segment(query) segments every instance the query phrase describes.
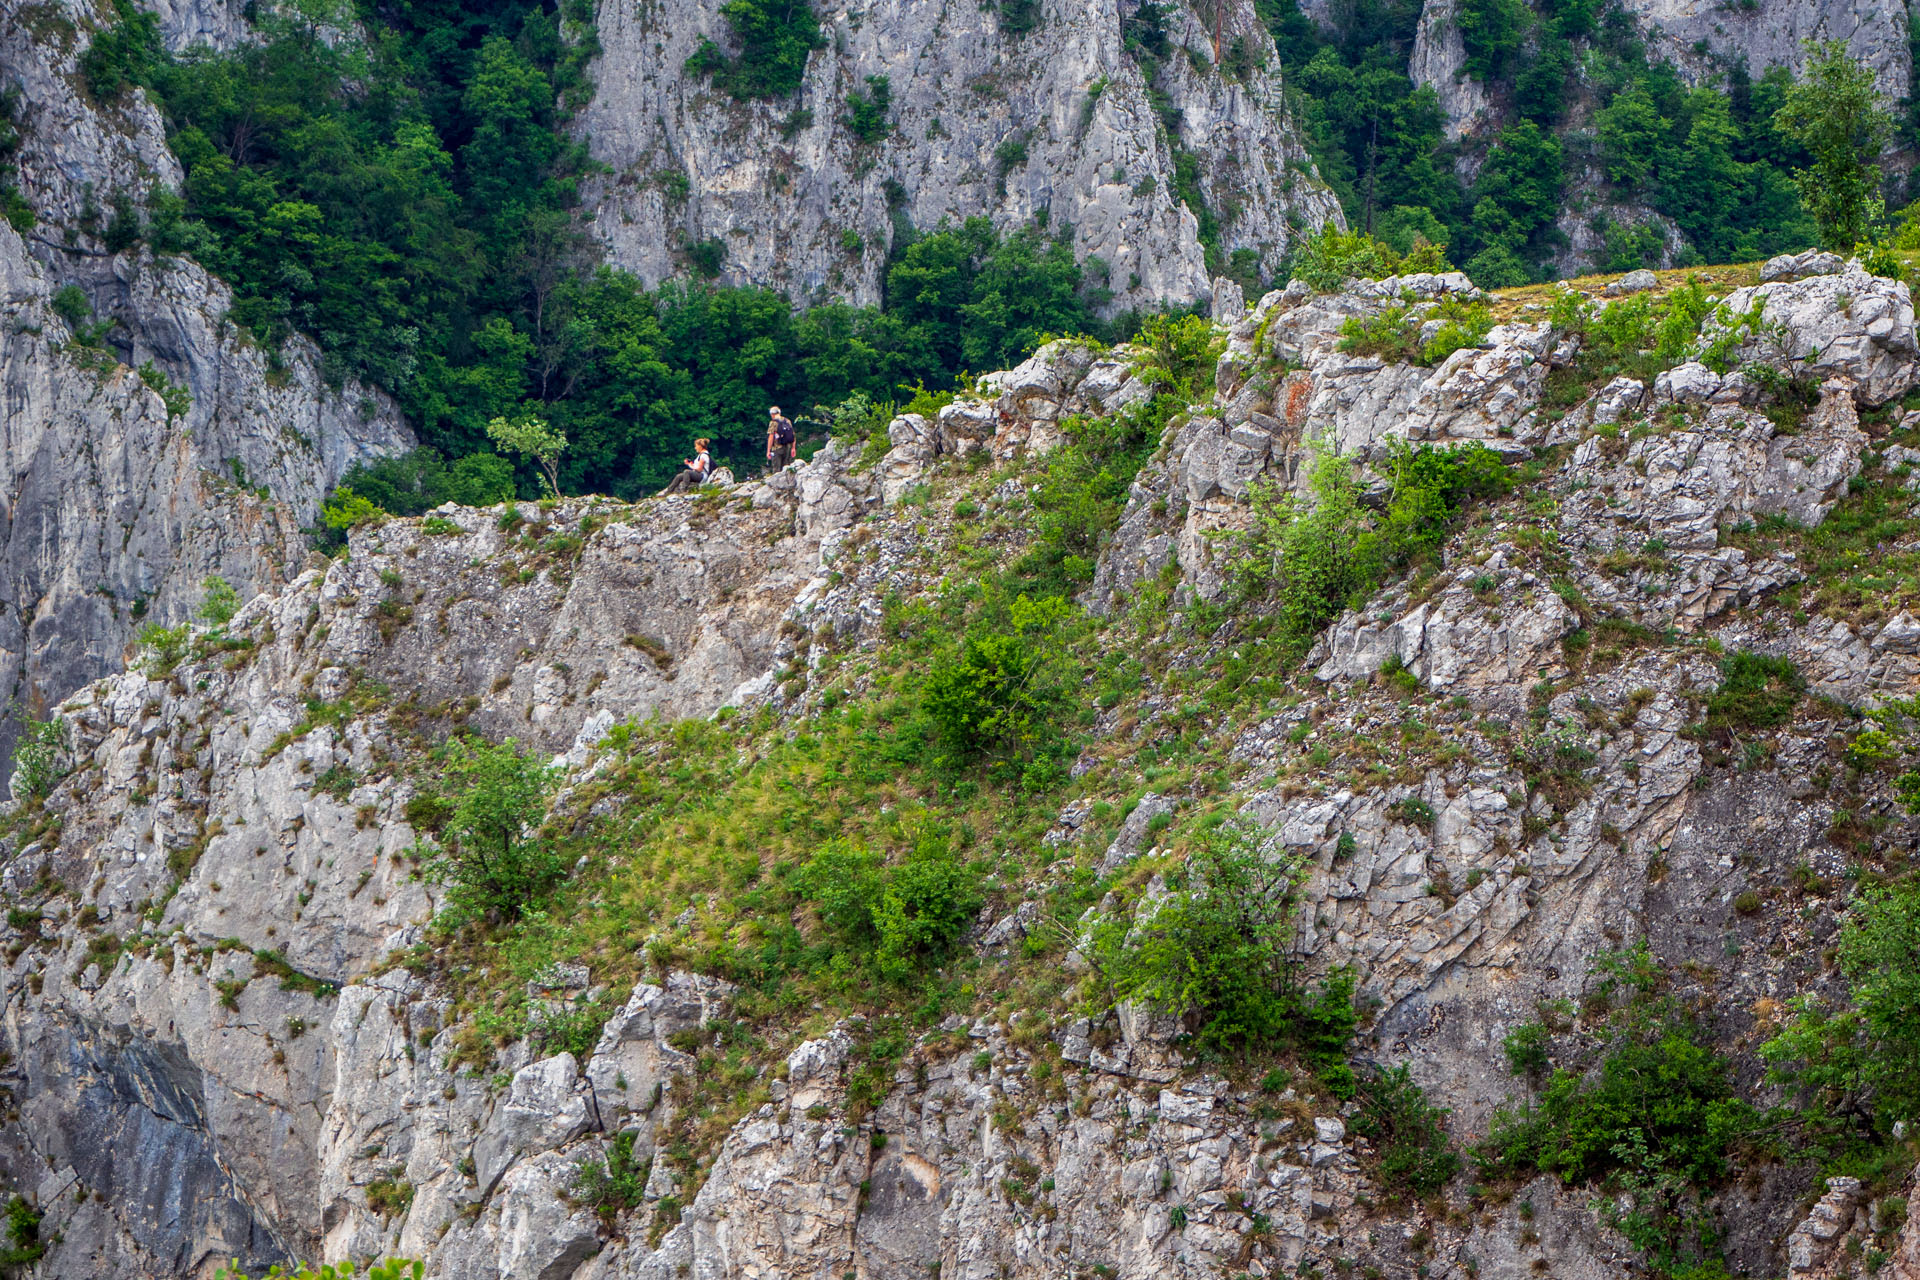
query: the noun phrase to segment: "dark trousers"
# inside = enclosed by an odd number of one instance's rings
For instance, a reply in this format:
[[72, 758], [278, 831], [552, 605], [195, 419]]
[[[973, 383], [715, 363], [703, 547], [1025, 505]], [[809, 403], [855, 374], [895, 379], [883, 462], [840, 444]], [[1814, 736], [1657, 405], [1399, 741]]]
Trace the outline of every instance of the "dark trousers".
[[662, 492], [663, 494], [684, 493], [698, 488], [704, 479], [700, 472], [690, 469], [684, 469], [673, 478]]
[[783, 469], [793, 461], [795, 456], [795, 445], [790, 443], [784, 445], [775, 443], [771, 448], [768, 464], [769, 470], [776, 472]]

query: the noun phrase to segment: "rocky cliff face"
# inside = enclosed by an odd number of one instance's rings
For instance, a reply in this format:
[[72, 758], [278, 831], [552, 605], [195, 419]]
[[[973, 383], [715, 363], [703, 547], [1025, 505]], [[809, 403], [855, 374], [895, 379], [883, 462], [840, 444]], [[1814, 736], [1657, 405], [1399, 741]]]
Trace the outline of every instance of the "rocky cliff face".
[[[1115, 308], [1208, 298], [1210, 281], [1196, 218], [1176, 194], [1176, 158], [1191, 155], [1200, 193], [1219, 220], [1221, 251], [1254, 250], [1265, 273], [1274, 273], [1293, 238], [1341, 215], [1331, 193], [1320, 183], [1285, 111], [1271, 41], [1249, 4], [1226, 5], [1217, 32], [1184, 4], [1169, 9], [1170, 49], [1159, 84], [1179, 122], [1170, 132], [1157, 115], [1138, 65], [1122, 46], [1123, 5], [1042, 4], [1036, 29], [1013, 35], [994, 6], [940, 4], [816, 5], [829, 46], [812, 54], [800, 93], [790, 100], [736, 102], [684, 68], [703, 39], [732, 40], [717, 4], [601, 5], [594, 99], [579, 121], [588, 145], [612, 171], [595, 197], [597, 230], [612, 260], [651, 284], [687, 272], [686, 248], [713, 239], [724, 245], [723, 282], [772, 287], [797, 298], [877, 303], [900, 217], [921, 229], [982, 214], [1010, 230], [1043, 215], [1055, 229], [1071, 225], [1076, 255], [1105, 261]], [[848, 97], [875, 76], [888, 77], [893, 105], [885, 139], [863, 145], [844, 126]], [[1250, 71], [1236, 80], [1212, 64], [1238, 41], [1246, 42]]]
[[[1877, 87], [1890, 103], [1907, 95], [1913, 76], [1907, 7], [1862, 0], [1805, 4], [1758, 0], [1752, 3], [1707, 5], [1693, 0], [1624, 0], [1619, 8], [1634, 19], [1647, 41], [1649, 61], [1668, 61], [1688, 83], [1724, 83], [1726, 69], [1743, 59], [1754, 78], [1772, 66], [1786, 67], [1797, 76], [1806, 68], [1806, 40], [1841, 41], [1861, 64], [1874, 70]], [[1427, 0], [1420, 16], [1409, 67], [1410, 78], [1435, 90], [1447, 119], [1447, 136], [1488, 135], [1504, 121], [1484, 85], [1464, 73], [1465, 51], [1455, 17], [1455, 0]]]
[[[884, 456], [837, 445], [785, 475], [691, 497], [461, 510], [356, 531], [349, 556], [262, 595], [174, 670], [150, 659], [69, 699], [71, 772], [16, 829], [3, 883], [9, 900], [0, 1166], [59, 1233], [36, 1275], [206, 1275], [215, 1258], [418, 1254], [435, 1277], [909, 1276], [1214, 1275], [1366, 1265], [1393, 1274], [1618, 1276], [1634, 1253], [1578, 1193], [1547, 1179], [1466, 1208], [1384, 1202], [1352, 1109], [1307, 1086], [1263, 1089], [1183, 1059], [1167, 1020], [1128, 1006], [1105, 1018], [986, 1007], [920, 1035], [879, 1083], [864, 1077], [859, 1023], [783, 1027], [780, 1056], [702, 1163], [674, 1150], [739, 996], [727, 983], [663, 963], [637, 985], [606, 992], [599, 959], [554, 964], [535, 983], [546, 1008], [603, 996], [614, 1010], [595, 1041], [544, 1055], [519, 1040], [476, 1069], [464, 1015], [431, 966], [397, 964], [441, 899], [417, 861], [408, 761], [451, 726], [531, 740], [560, 755], [568, 780], [557, 810], [620, 803], [595, 782], [627, 762], [616, 719], [806, 712], [808, 673], [886, 643], [888, 602], [933, 600], [950, 568], [962, 503], [1026, 522], [1030, 459], [1056, 445], [1063, 414], [1116, 414], [1147, 394], [1125, 355], [1058, 343], [936, 416], [896, 420]], [[1907, 286], [1847, 271], [1744, 288], [1731, 305], [1764, 318], [1720, 343], [1761, 367], [1823, 374], [1819, 400], [1786, 419], [1765, 378], [1684, 361], [1649, 381], [1604, 381], [1571, 408], [1547, 394], [1579, 344], [1521, 313], [1430, 369], [1340, 352], [1338, 326], [1402, 296], [1436, 300], [1472, 290], [1456, 275], [1271, 294], [1229, 327], [1211, 399], [1179, 417], [1138, 479], [1087, 599], [1117, 627], [1155, 589], [1179, 612], [1224, 599], [1226, 549], [1262, 486], [1298, 489], [1313, 440], [1366, 463], [1398, 441], [1482, 443], [1536, 469], [1528, 488], [1458, 534], [1437, 573], [1391, 586], [1324, 632], [1301, 697], [1205, 729], [1228, 736], [1227, 796], [1306, 869], [1300, 944], [1315, 968], [1352, 963], [1376, 1008], [1360, 1057], [1408, 1065], [1465, 1141], [1516, 1088], [1499, 1045], [1546, 1000], [1578, 999], [1593, 955], [1644, 938], [1757, 1089], [1752, 1046], [1787, 999], [1819, 982], [1838, 902], [1794, 887], [1838, 880], [1865, 855], [1844, 824], [1870, 816], [1891, 846], [1912, 838], [1883, 781], [1865, 776], [1847, 814], [1824, 782], [1837, 750], [1830, 707], [1909, 695], [1920, 678], [1920, 625], [1903, 609], [1785, 610], [1774, 599], [1810, 567], [1788, 544], [1751, 533], [1769, 515], [1817, 528], [1857, 484], [1920, 453], [1875, 441], [1906, 421], [1881, 407], [1920, 384], [1920, 353]], [[1714, 1203], [1736, 1270], [1830, 1274], [1855, 1238], [1907, 1257], [1889, 1202], [1776, 1165]], [[1156, 833], [1198, 796], [1148, 794], [1118, 830], [1075, 802], [1039, 841], [1059, 861], [1002, 896], [968, 938], [986, 964], [1016, 956], [1052, 878], [1076, 863], [1117, 882], [1157, 859]], [[1789, 657], [1819, 696], [1738, 760], [1693, 727], [1724, 650]], [[1186, 711], [1153, 685], [1094, 727], [1098, 751], [1132, 759]], [[612, 1158], [645, 1178], [628, 1208], [601, 1218], [576, 1193], [580, 1165]]]
[[[154, 188], [175, 188], [181, 179], [156, 112], [137, 91], [111, 105], [87, 98], [76, 62], [98, 17], [88, 5], [11, 6], [0, 18], [0, 83], [21, 90], [20, 190], [37, 215], [26, 233], [0, 224], [0, 287], [9, 321], [0, 339], [0, 396], [4, 396], [4, 570], [0, 570], [0, 697], [35, 712], [121, 664], [122, 650], [142, 621], [178, 624], [198, 606], [205, 577], [220, 573], [249, 595], [297, 574], [308, 552], [300, 528], [314, 520], [320, 498], [356, 460], [409, 447], [412, 435], [383, 397], [357, 386], [328, 387], [311, 344], [298, 342], [276, 361], [227, 321], [229, 291], [192, 262], [159, 258], [140, 245], [110, 253], [102, 237], [121, 199], [138, 213]], [[182, 44], [215, 34], [216, 18], [239, 21], [225, 6], [177, 6], [166, 11], [168, 34]], [[52, 308], [53, 295], [68, 287], [85, 297], [84, 313], [63, 317]]]

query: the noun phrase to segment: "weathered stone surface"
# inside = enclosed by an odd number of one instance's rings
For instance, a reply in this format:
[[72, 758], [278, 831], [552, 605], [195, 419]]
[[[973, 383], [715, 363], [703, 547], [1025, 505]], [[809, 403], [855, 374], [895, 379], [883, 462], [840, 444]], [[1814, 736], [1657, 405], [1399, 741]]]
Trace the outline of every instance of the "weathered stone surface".
[[[1703, 331], [1703, 341], [1713, 341], [1729, 323], [1741, 329], [1731, 357], [1736, 362], [1759, 360], [1793, 376], [1850, 377], [1856, 400], [1871, 407], [1903, 394], [1920, 378], [1912, 301], [1906, 283], [1873, 277], [1851, 266], [1840, 272], [1734, 290], [1723, 305], [1732, 322], [1710, 319]], [[1761, 322], [1756, 326], [1743, 319], [1758, 308]]]
[[[1141, 393], [1129, 355], [1062, 345], [928, 420], [903, 415], [881, 460], [845, 441], [780, 474], [695, 496], [442, 513], [355, 531], [349, 556], [251, 601], [229, 627], [253, 649], [191, 658], [169, 676], [122, 672], [67, 700], [74, 770], [45, 800], [62, 827], [0, 865], [0, 889], [18, 898], [50, 876], [94, 909], [89, 926], [66, 914], [0, 964], [6, 1082], [23, 1119], [0, 1131], [0, 1171], [44, 1200], [64, 1201], [73, 1179], [104, 1192], [64, 1218], [45, 1275], [192, 1275], [214, 1257], [423, 1255], [435, 1280], [728, 1280], [765, 1275], [1043, 1277], [1108, 1266], [1127, 1280], [1327, 1269], [1388, 1241], [1426, 1231], [1435, 1258], [1480, 1258], [1484, 1274], [1621, 1275], [1632, 1251], [1591, 1214], [1586, 1190], [1534, 1184], [1536, 1243], [1521, 1243], [1509, 1205], [1458, 1223], [1380, 1207], [1366, 1148], [1330, 1099], [1238, 1087], [1185, 1056], [1183, 1019], [1136, 999], [1108, 1012], [971, 1009], [907, 1047], [890, 1081], [850, 1099], [864, 1034], [854, 1021], [796, 1031], [748, 1088], [762, 1091], [695, 1172], [668, 1156], [688, 1073], [732, 1014], [726, 983], [677, 970], [607, 993], [597, 957], [565, 957], [525, 988], [540, 1015], [592, 998], [614, 1012], [584, 1058], [516, 1042], [477, 1076], [465, 1066], [452, 996], [392, 959], [421, 940], [442, 890], [413, 874], [409, 783], [388, 765], [420, 707], [454, 708], [480, 732], [525, 737], [559, 756], [569, 804], [589, 795], [609, 727], [630, 715], [704, 716], [728, 702], [802, 708], [823, 650], [854, 671], [894, 598], [929, 599], [951, 567], [926, 546], [951, 531], [959, 492], [982, 509], [966, 527], [1030, 523], [1036, 432]], [[1750, 957], [1818, 952], [1809, 922], [1791, 909], [1744, 916], [1731, 900], [1797, 865], [1842, 877], [1834, 801], [1804, 784], [1833, 759], [1826, 729], [1783, 726], [1765, 763], [1711, 773], [1697, 701], [1720, 677], [1717, 652], [1666, 628], [1794, 660], [1813, 692], [1861, 707], [1920, 688], [1920, 624], [1905, 612], [1796, 618], [1766, 601], [1802, 571], [1788, 553], [1748, 555], [1726, 532], [1770, 513], [1817, 525], [1846, 490], [1868, 447], [1850, 380], [1835, 373], [1804, 421], [1777, 427], [1761, 389], [1684, 364], [1652, 388], [1616, 381], [1554, 427], [1569, 444], [1522, 494], [1450, 540], [1430, 572], [1390, 584], [1327, 628], [1306, 664], [1316, 683], [1243, 717], [1205, 794], [1260, 828], [1265, 850], [1300, 860], [1302, 973], [1351, 964], [1377, 1013], [1358, 1048], [1363, 1059], [1408, 1064], [1464, 1142], [1513, 1091], [1500, 1040], [1547, 1000], [1579, 998], [1593, 955], [1644, 936], [1692, 999], [1739, 1011], [1795, 995], [1793, 973], [1767, 959], [1726, 965], [1732, 935]], [[1533, 445], [1537, 368], [1566, 357], [1540, 324], [1508, 324], [1435, 369], [1362, 362], [1336, 352], [1340, 318], [1386, 305], [1372, 288], [1319, 298], [1295, 289], [1271, 294], [1231, 330], [1212, 402], [1177, 420], [1136, 484], [1093, 585], [1113, 605], [1173, 563], [1172, 609], [1223, 590], [1232, 529], [1247, 528], [1256, 484], [1298, 486], [1315, 400], [1354, 429], [1356, 475], [1377, 495], [1371, 461], [1409, 421], [1374, 422], [1356, 405], [1400, 403], [1434, 442]], [[1084, 796], [1062, 806], [1028, 871], [1001, 879], [967, 940], [983, 966], [1020, 956], [1067, 874], [1109, 878], [1059, 963], [1070, 977], [1092, 972], [1088, 930], [1146, 927], [1180, 882], [1170, 864], [1141, 867], [1156, 819], [1187, 799], [1145, 782], [1125, 819]], [[1723, 1192], [1742, 1270], [1779, 1272], [1796, 1187]], [[604, 1223], [567, 1193], [623, 1132], [648, 1171], [641, 1201]], [[1150, 743], [1188, 701], [1152, 687], [1093, 734]], [[144, 912], [161, 933], [104, 963], [88, 949], [92, 929], [135, 931]], [[1858, 1204], [1801, 1232], [1830, 1264], [1857, 1226]], [[354, 705], [342, 722], [308, 725], [309, 698]], [[157, 1175], [100, 1158], [113, 1145], [150, 1155]], [[1364, 744], [1380, 770], [1317, 766]], [[194, 1198], [160, 1218], [144, 1208], [168, 1187]], [[1247, 643], [1229, 627], [1192, 645]]]
[[[111, 112], [92, 108], [77, 69], [85, 38], [43, 38], [41, 21], [13, 6], [0, 17], [0, 81], [20, 92], [23, 110], [17, 184], [40, 221], [27, 236], [0, 224], [0, 398], [6, 405], [0, 455], [8, 479], [0, 495], [0, 702], [40, 710], [119, 666], [123, 648], [142, 621], [176, 625], [197, 610], [206, 576], [220, 573], [246, 594], [283, 583], [301, 570], [320, 499], [353, 463], [411, 446], [412, 436], [387, 398], [355, 384], [329, 388], [315, 347], [298, 338], [288, 345], [281, 369], [226, 318], [233, 301], [227, 288], [189, 260], [157, 258], [141, 246], [109, 254], [99, 240], [98, 218], [82, 217], [113, 192], [142, 198], [150, 186], [177, 187], [181, 177], [158, 113], [139, 91]], [[184, 0], [159, 9], [170, 42], [233, 37], [239, 6]], [[66, 285], [83, 291], [96, 319], [115, 322], [97, 350], [81, 347], [49, 302]], [[192, 401], [177, 417], [135, 371], [148, 363]], [[11, 757], [12, 718], [0, 725], [0, 759]], [[57, 20], [91, 24], [77, 7]]]
[[1822, 250], [1809, 250], [1798, 254], [1782, 254], [1769, 259], [1761, 266], [1760, 277], [1762, 283], [1799, 279], [1809, 276], [1839, 273], [1846, 268], [1846, 262], [1840, 255]]
[[1658, 278], [1651, 270], [1637, 269], [1627, 273], [1605, 287], [1602, 292], [1608, 296], [1615, 296], [1648, 291], [1658, 287]]
[[[588, 195], [612, 259], [651, 283], [685, 271], [680, 245], [716, 238], [726, 244], [725, 283], [767, 285], [805, 299], [827, 290], [857, 303], [877, 303], [899, 214], [921, 229], [980, 214], [1009, 229], [1046, 210], [1053, 226], [1072, 226], [1076, 254], [1105, 260], [1117, 310], [1156, 301], [1205, 301], [1211, 285], [1194, 215], [1175, 197], [1173, 143], [1194, 155], [1207, 206], [1222, 214], [1222, 250], [1253, 249], [1267, 272], [1276, 272], [1297, 231], [1342, 219], [1336, 200], [1315, 176], [1287, 115], [1272, 41], [1250, 4], [1236, 3], [1203, 19], [1181, 4], [1166, 15], [1174, 47], [1214, 50], [1244, 39], [1263, 69], [1231, 81], [1206, 62], [1168, 58], [1160, 84], [1179, 120], [1175, 137], [1165, 137], [1138, 66], [1122, 47], [1120, 6], [1106, 0], [1090, 7], [1045, 2], [1034, 31], [1006, 32], [999, 10], [920, 5], [860, 8], [838, 2], [816, 6], [829, 46], [811, 55], [802, 88], [792, 98], [737, 103], [684, 69], [702, 39], [732, 42], [726, 23], [712, 4], [599, 5], [595, 94], [579, 125], [596, 158], [612, 170]], [[891, 79], [891, 129], [884, 141], [861, 146], [839, 124], [847, 94], [878, 74]], [[1004, 166], [995, 152], [1013, 140], [1024, 144], [1024, 161]], [[689, 195], [677, 199], [661, 174], [685, 175]], [[784, 122], [798, 110], [810, 111], [812, 124], [790, 131]], [[850, 256], [842, 239], [848, 229], [864, 237], [864, 248]]]

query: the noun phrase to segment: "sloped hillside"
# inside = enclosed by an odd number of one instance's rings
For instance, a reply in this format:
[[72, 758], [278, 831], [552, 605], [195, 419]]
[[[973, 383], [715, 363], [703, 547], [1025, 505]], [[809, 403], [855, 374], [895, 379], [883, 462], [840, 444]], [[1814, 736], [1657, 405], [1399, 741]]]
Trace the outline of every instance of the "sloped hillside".
[[[1456, 274], [1274, 292], [1226, 328], [1165, 323], [1126, 352], [1062, 341], [952, 403], [772, 477], [687, 497], [507, 504], [362, 525], [345, 554], [71, 698], [61, 748], [21, 771], [9, 838], [4, 1167], [18, 1193], [12, 1241], [40, 1276], [208, 1274], [216, 1259], [425, 1257], [430, 1276], [1269, 1274], [1810, 1274], [1909, 1252], [1905, 1070], [1877, 1039], [1875, 964], [1912, 972], [1893, 940], [1910, 901], [1907, 706], [1920, 664], [1908, 465], [1920, 452], [1904, 401], [1920, 378], [1907, 286], [1808, 259], [1716, 299], [1705, 281], [1607, 297], [1487, 298]], [[1658, 1108], [1625, 1080], [1666, 1081]]]

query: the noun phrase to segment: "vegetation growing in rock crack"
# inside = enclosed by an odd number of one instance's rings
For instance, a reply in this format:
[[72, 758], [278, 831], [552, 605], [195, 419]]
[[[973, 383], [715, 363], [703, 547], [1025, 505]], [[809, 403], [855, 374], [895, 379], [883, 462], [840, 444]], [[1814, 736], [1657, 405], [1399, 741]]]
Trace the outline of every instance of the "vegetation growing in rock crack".
[[1523, 1177], [1536, 1170], [1607, 1191], [1603, 1214], [1629, 1241], [1668, 1275], [1717, 1260], [1716, 1232], [1705, 1204], [1707, 1194], [1727, 1177], [1735, 1148], [1757, 1135], [1760, 1116], [1735, 1093], [1730, 1066], [1696, 1020], [1668, 990], [1669, 977], [1644, 943], [1595, 958], [1580, 1017], [1586, 1048], [1560, 1038], [1547, 1055], [1553, 1068], [1534, 1099], [1497, 1113], [1475, 1155], [1484, 1176]]
[[1184, 1019], [1190, 1044], [1203, 1055], [1225, 1055], [1284, 1045], [1296, 1050], [1339, 1096], [1351, 1096], [1355, 1083], [1343, 1055], [1358, 1020], [1351, 1003], [1355, 977], [1346, 971], [1334, 974], [1316, 991], [1303, 982], [1292, 944], [1299, 866], [1269, 846], [1264, 832], [1224, 822], [1192, 847], [1181, 873], [1185, 882], [1160, 899], [1143, 899], [1132, 916], [1115, 916], [1095, 924], [1089, 955], [1115, 1001], [1138, 1001], [1147, 1008]]
[[1356, 607], [1392, 573], [1399, 572], [1440, 545], [1456, 512], [1472, 500], [1504, 493], [1513, 483], [1507, 466], [1497, 454], [1478, 443], [1443, 449], [1400, 445], [1382, 469], [1391, 479], [1391, 495], [1382, 518], [1372, 519], [1362, 508], [1351, 459], [1320, 448], [1310, 475], [1314, 499], [1310, 505], [1266, 487], [1253, 494], [1257, 527], [1236, 564], [1241, 590], [1248, 600], [1272, 600], [1279, 639], [1291, 652], [1302, 655], [1326, 624], [1348, 608]]

